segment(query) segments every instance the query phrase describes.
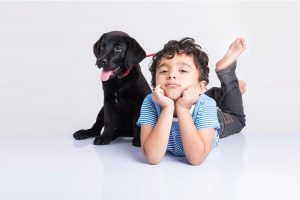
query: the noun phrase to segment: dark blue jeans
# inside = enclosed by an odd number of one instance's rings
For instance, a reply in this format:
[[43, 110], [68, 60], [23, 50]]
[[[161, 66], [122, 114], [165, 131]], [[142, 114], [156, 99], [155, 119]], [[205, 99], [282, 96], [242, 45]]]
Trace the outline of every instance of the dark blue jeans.
[[239, 132], [245, 127], [246, 121], [243, 106], [242, 96], [239, 87], [239, 83], [235, 73], [236, 66], [236, 62], [224, 69], [216, 71], [218, 77], [221, 83], [221, 88], [214, 87], [205, 92], [205, 94], [212, 98], [216, 101], [218, 108], [218, 118], [220, 125], [220, 138], [223, 138]]

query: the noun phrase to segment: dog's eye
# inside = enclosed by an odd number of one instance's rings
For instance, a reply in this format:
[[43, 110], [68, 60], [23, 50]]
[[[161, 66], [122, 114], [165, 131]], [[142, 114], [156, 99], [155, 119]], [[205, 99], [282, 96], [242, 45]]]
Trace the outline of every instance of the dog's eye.
[[114, 50], [117, 51], [121, 51], [122, 49], [123, 48], [119, 45], [115, 47]]

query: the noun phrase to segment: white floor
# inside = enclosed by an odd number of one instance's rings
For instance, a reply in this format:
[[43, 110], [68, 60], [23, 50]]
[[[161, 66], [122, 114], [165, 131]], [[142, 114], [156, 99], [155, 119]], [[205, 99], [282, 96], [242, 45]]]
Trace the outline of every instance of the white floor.
[[222, 140], [218, 147], [213, 150], [205, 162], [199, 166], [190, 166], [182, 159], [167, 155], [159, 165], [152, 166], [145, 163], [139, 148], [132, 147], [129, 138], [121, 138], [109, 145], [103, 146], [96, 146], [92, 144], [93, 138], [82, 141], [74, 141], [71, 135], [35, 136], [16, 135], [6, 136], [1, 136], [0, 145], [0, 200], [47, 200], [68, 199], [73, 200], [106, 199], [110, 200], [127, 199], [164, 199], [186, 199], [226, 199], [231, 200], [252, 199], [299, 199], [300, 171], [300, 147], [298, 143], [300, 136], [295, 134], [287, 135], [273, 135], [245, 133], [232, 136]]

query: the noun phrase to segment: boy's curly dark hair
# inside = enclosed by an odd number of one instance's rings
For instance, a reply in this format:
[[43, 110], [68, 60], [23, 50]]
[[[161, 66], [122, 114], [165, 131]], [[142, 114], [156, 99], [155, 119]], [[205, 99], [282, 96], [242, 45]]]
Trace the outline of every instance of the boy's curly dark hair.
[[196, 44], [195, 43], [195, 39], [186, 37], [186, 38], [181, 39], [180, 41], [172, 40], [165, 44], [163, 49], [156, 53], [153, 57], [153, 61], [149, 68], [149, 69], [151, 73], [152, 77], [151, 83], [154, 88], [155, 86], [156, 79], [155, 78], [157, 66], [158, 66], [162, 58], [172, 59], [174, 57], [176, 53], [179, 54], [193, 55], [195, 64], [200, 71], [200, 75], [199, 80], [201, 81], [205, 80], [208, 85], [209, 81], [208, 76], [209, 75], [209, 71], [208, 64], [209, 60], [207, 55], [202, 49], [200, 45]]

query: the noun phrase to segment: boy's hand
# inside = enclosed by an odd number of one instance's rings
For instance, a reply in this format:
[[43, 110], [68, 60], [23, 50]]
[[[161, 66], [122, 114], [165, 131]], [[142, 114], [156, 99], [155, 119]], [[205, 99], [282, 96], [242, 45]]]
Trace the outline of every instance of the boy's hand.
[[162, 108], [169, 107], [173, 106], [174, 108], [174, 101], [170, 98], [166, 96], [165, 95], [163, 90], [161, 88], [159, 83], [155, 88], [153, 94], [153, 101], [160, 105]]
[[192, 87], [185, 89], [182, 93], [182, 97], [179, 98], [176, 102], [176, 107], [185, 108], [190, 109], [195, 102], [199, 99], [200, 91], [201, 90], [197, 87]]

